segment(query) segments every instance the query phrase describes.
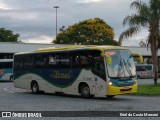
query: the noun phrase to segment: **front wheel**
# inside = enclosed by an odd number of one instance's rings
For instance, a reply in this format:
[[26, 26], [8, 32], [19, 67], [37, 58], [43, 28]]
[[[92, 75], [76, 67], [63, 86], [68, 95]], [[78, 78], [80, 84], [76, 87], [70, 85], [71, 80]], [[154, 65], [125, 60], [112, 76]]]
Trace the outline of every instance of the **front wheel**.
[[85, 85], [81, 86], [80, 92], [82, 97], [85, 98], [91, 98], [92, 96], [90, 94], [90, 89], [88, 85]]
[[33, 82], [31, 86], [32, 92], [34, 94], [38, 94], [39, 92], [39, 87], [37, 82]]
[[107, 95], [107, 98], [110, 99], [114, 97], [116, 95]]

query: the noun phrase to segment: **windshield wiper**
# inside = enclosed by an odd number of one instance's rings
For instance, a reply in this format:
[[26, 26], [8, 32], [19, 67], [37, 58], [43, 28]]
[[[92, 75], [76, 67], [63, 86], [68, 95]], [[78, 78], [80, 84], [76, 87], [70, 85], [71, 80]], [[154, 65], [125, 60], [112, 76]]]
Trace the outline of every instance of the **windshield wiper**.
[[133, 77], [132, 73], [129, 67], [128, 63], [126, 63], [124, 59], [122, 59], [124, 63], [124, 65], [126, 69], [130, 76], [129, 75], [130, 78]]
[[[123, 70], [122, 67], [122, 61], [120, 59], [120, 62], [118, 66], [118, 72], [117, 70], [118, 74], [117, 72], [117, 77], [121, 77], [124, 73], [125, 74], [124, 68]], [[124, 74], [124, 76], [125, 76], [125, 75]]]

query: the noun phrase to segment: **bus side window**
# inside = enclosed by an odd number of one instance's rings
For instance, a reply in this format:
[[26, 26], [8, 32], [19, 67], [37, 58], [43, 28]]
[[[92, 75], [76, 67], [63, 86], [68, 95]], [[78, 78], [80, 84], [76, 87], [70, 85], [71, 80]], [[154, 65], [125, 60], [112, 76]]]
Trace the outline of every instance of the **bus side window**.
[[5, 68], [3, 66], [3, 62], [1, 62], [0, 65], [0, 69], [1, 69]]
[[24, 61], [23, 56], [18, 56], [20, 57], [14, 58], [17, 60], [15, 64], [17, 66], [14, 66], [21, 69], [24, 68]]
[[94, 70], [95, 74], [102, 78], [103, 79], [105, 79], [105, 69], [104, 64], [105, 63], [101, 62], [97, 61], [99, 62], [95, 62], [95, 65]]
[[4, 68], [9, 68], [9, 67], [8, 63], [4, 62], [3, 65]]
[[69, 55], [65, 54], [62, 54], [61, 57], [60, 64], [61, 68], [69, 68], [73, 65], [70, 64], [72, 64], [72, 60], [70, 56], [69, 58]]
[[80, 57], [81, 63], [81, 67], [84, 68], [88, 68], [89, 66], [89, 61], [87, 57], [86, 56], [82, 56]]
[[81, 56], [81, 65], [88, 65], [88, 62], [87, 57], [83, 56]]
[[75, 68], [80, 68], [81, 64], [80, 63], [80, 59], [79, 55], [74, 54], [70, 56], [72, 56], [71, 60], [72, 58], [72, 67]]
[[48, 57], [49, 61], [48, 62], [48, 67], [51, 68], [55, 68], [57, 64], [57, 59], [58, 59], [56, 55], [54, 54], [49, 54]]
[[46, 67], [47, 59], [45, 55], [37, 55], [35, 59], [36, 59], [35, 66], [37, 68], [45, 68]]
[[2, 69], [2, 64], [0, 62], [0, 69]]
[[70, 69], [72, 67], [73, 61], [72, 57], [70, 56], [67, 57], [68, 61], [67, 59], [66, 64]]

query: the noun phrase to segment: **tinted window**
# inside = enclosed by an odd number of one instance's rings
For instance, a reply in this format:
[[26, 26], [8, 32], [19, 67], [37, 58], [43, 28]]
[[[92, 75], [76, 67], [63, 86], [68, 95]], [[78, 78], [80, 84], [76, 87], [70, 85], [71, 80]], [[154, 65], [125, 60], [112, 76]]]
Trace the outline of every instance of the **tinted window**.
[[152, 66], [147, 66], [143, 65], [145, 66], [136, 66], [136, 71], [151, 71], [152, 70]]
[[94, 51], [75, 51], [65, 52], [59, 53], [61, 52], [55, 53], [47, 53], [33, 54], [15, 55], [14, 58], [15, 64], [14, 62], [15, 68], [24, 68], [22, 69], [29, 68], [63, 68], [61, 69], [70, 68], [81, 68], [79, 69], [86, 68], [90, 68], [94, 66], [94, 58], [98, 56], [100, 56], [100, 51], [92, 50]]
[[145, 68], [146, 70], [151, 71], [152, 70], [152, 66], [145, 66]]
[[0, 68], [5, 68], [3, 69], [8, 68], [12, 68], [12, 64], [14, 63], [10, 62], [1, 62], [0, 64]]
[[[31, 65], [33, 66], [33, 65], [37, 68], [45, 68], [47, 65], [47, 55], [43, 54], [38, 54], [34, 56], [33, 56], [32, 60], [30, 62]], [[33, 61], [34, 61], [34, 62], [33, 63]]]
[[143, 66], [136, 66], [136, 71], [145, 71], [145, 67]]
[[96, 61], [94, 65], [94, 72], [95, 74], [103, 79], [105, 79], [106, 76], [105, 75], [106, 71], [105, 73], [105, 68], [103, 60], [101, 61]]

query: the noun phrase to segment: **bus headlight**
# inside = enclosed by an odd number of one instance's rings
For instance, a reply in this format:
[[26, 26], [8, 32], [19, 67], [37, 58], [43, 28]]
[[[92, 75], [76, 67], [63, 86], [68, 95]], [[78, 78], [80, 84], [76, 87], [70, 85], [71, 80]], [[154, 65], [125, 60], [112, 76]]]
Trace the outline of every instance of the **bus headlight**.
[[111, 86], [114, 84], [111, 82], [107, 83]]
[[115, 86], [115, 84], [110, 81], [108, 84], [110, 86]]

